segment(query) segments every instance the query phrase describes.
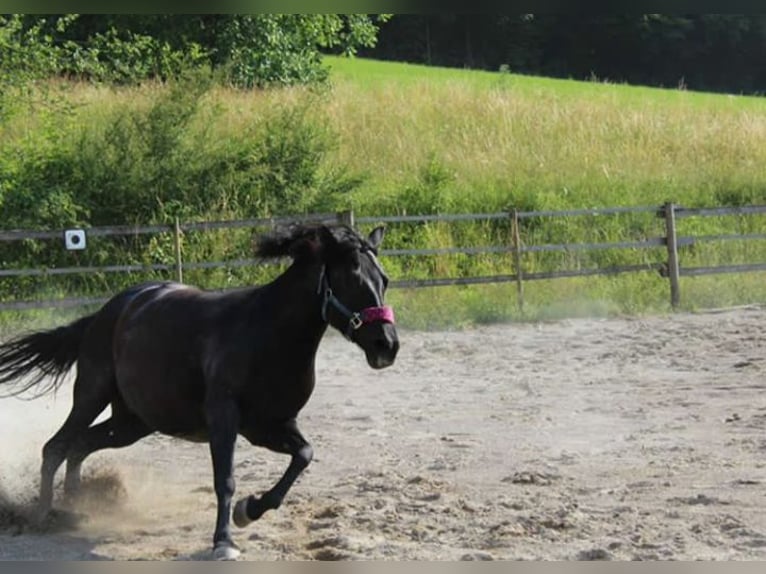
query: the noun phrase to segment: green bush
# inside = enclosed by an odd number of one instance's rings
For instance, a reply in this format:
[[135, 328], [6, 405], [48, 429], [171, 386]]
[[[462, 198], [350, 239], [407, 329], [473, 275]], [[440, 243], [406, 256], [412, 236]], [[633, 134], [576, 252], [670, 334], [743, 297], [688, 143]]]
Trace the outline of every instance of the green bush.
[[[216, 134], [214, 116], [225, 111], [209, 106], [209, 92], [214, 84], [209, 74], [196, 71], [157, 90], [147, 102], [113, 108], [97, 120], [83, 123], [75, 111], [50, 123], [44, 117], [19, 148], [18, 141], [0, 147], [4, 157], [0, 166], [0, 216], [6, 228], [47, 229], [134, 224], [171, 224], [177, 216], [183, 221], [270, 217], [277, 215], [334, 211], [344, 204], [344, 197], [363, 180], [327, 159], [337, 139], [322, 117], [308, 112], [311, 101], [284, 102], [261, 116], [252, 116], [238, 127], [236, 134]], [[155, 236], [93, 237], [84, 253], [64, 251], [59, 241], [32, 241], [0, 244], [0, 259], [6, 268], [118, 264], [171, 264], [175, 258], [172, 234]], [[0, 284], [0, 296], [33, 297], [48, 292], [105, 292], [136, 281], [136, 277], [115, 274], [47, 277], [20, 283], [7, 281]], [[217, 234], [189, 233], [184, 239], [186, 261], [237, 259], [252, 256], [252, 230]], [[271, 269], [244, 268], [227, 271], [198, 271], [191, 275], [196, 282], [210, 286], [249, 281], [269, 275]], [[143, 278], [168, 277], [168, 272], [145, 273]]]
[[378, 23], [387, 19], [387, 15], [291, 14], [121, 15], [84, 15], [42, 16], [29, 14], [0, 17], [0, 73], [33, 72], [39, 77], [72, 77], [117, 85], [135, 85], [150, 80], [165, 80], [178, 77], [189, 68], [221, 68], [228, 84], [241, 88], [318, 83], [326, 79], [328, 73], [322, 62], [320, 49], [335, 49], [351, 55], [360, 47], [373, 47], [376, 41]]

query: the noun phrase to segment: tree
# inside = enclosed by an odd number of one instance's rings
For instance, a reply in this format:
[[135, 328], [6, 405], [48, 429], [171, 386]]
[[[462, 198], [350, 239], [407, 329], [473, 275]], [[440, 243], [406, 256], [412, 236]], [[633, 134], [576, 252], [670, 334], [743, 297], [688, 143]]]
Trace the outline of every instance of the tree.
[[763, 15], [723, 14], [670, 15], [664, 14], [464, 14], [439, 13], [424, 15], [400, 14], [379, 29], [377, 46], [363, 51], [369, 57], [447, 66], [481, 68], [491, 70], [506, 69], [521, 73], [580, 79], [595, 77], [612, 81], [716, 91], [762, 93], [766, 92], [766, 69], [762, 63], [766, 57], [766, 19]]
[[244, 87], [277, 84], [309, 83], [325, 79], [327, 72], [322, 66], [320, 50], [338, 50], [346, 54], [355, 54], [360, 47], [371, 47], [375, 45], [377, 30], [376, 22], [385, 20], [386, 16], [374, 18], [364, 15], [309, 14], [255, 14], [222, 16], [214, 24], [216, 32], [210, 40], [213, 64], [226, 68], [228, 77], [233, 84]]
[[[118, 83], [136, 83], [148, 78], [165, 78], [178, 75], [184, 67], [207, 65], [225, 71], [224, 77], [233, 85], [243, 87], [308, 83], [323, 80], [327, 74], [321, 63], [321, 51], [339, 51], [346, 54], [355, 54], [359, 48], [375, 46], [379, 24], [388, 20], [388, 15], [293, 14], [201, 15], [14, 15], [0, 20], [0, 73], [24, 64], [43, 65], [47, 72]], [[28, 53], [31, 45], [46, 48], [32, 54]]]

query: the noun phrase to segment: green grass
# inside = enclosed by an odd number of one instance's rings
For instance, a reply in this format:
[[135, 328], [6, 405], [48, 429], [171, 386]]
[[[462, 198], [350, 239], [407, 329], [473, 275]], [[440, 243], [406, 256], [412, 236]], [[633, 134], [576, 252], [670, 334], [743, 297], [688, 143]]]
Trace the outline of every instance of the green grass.
[[600, 100], [615, 99], [623, 103], [654, 101], [666, 104], [690, 105], [701, 108], [710, 107], [719, 108], [725, 102], [737, 107], [752, 107], [753, 111], [761, 111], [763, 107], [762, 97], [726, 95], [611, 83], [607, 81], [579, 81], [496, 72], [449, 68], [355, 58], [325, 56], [325, 63], [331, 71], [331, 80], [336, 83], [350, 82], [360, 89], [379, 89], [388, 84], [395, 84], [402, 88], [459, 84], [475, 87], [483, 91], [500, 90], [514, 90], [521, 94], [542, 95], [562, 97], [574, 96]]
[[[452, 179], [442, 192], [455, 207], [510, 203], [518, 196], [533, 197], [544, 207], [656, 203], [671, 198], [693, 204], [711, 203], [717, 190], [733, 187], [762, 188], [761, 166], [766, 154], [761, 142], [766, 134], [766, 103], [761, 99], [515, 76], [508, 74], [424, 68], [419, 66], [335, 59], [330, 62], [335, 88], [328, 107], [341, 139], [339, 159], [373, 175], [357, 201], [362, 205], [373, 185], [380, 195], [407, 183], [430, 162], [437, 162]], [[751, 193], [763, 197], [763, 189]]]
[[[329, 57], [330, 85], [322, 91], [302, 88], [246, 92], [218, 88], [209, 93], [187, 136], [203, 150], [237, 142], [281, 108], [306, 105], [312, 120], [327, 126], [335, 141], [322, 169], [328, 173], [343, 168], [359, 177], [361, 184], [336, 199], [335, 209], [353, 208], [357, 215], [476, 212], [656, 205], [671, 201], [687, 206], [766, 204], [766, 99], [636, 87], [594, 81], [584, 82]], [[417, 327], [461, 325], [506, 320], [669, 311], [667, 282], [655, 274], [643, 273], [613, 277], [530, 282], [525, 285], [525, 312], [519, 313], [514, 285], [391, 291], [402, 323]], [[634, 240], [663, 234], [662, 222], [650, 214], [612, 217], [546, 218], [524, 223], [523, 239], [527, 244]], [[156, 85], [117, 90], [85, 85], [68, 86], [64, 96], [78, 105], [70, 122], [73, 134], [100, 129], [122, 108], [148, 109], [165, 88]], [[434, 247], [508, 243], [509, 224], [475, 225], [391, 225], [387, 247]], [[687, 309], [766, 301], [763, 273], [682, 279], [682, 304]], [[465, 257], [451, 256], [416, 259], [389, 258], [384, 262], [394, 278], [512, 273], [508, 256]], [[525, 255], [526, 271], [662, 262], [665, 250], [656, 250]], [[681, 250], [682, 266], [714, 265], [732, 262], [766, 262], [766, 241], [747, 243], [712, 243]], [[766, 217], [684, 219], [679, 224], [680, 234], [766, 233]], [[45, 126], [32, 113], [3, 128], [5, 138], [22, 140]], [[220, 273], [193, 277], [213, 288], [230, 279]]]
[[[671, 201], [687, 206], [737, 205], [766, 203], [766, 145], [766, 99], [591, 82], [572, 81], [371, 61], [330, 58], [335, 97], [328, 104], [332, 120], [341, 138], [337, 159], [371, 175], [349, 202], [362, 213], [388, 212], [405, 213], [417, 197], [420, 208], [443, 212], [482, 212], [518, 208], [523, 210], [655, 205]], [[667, 281], [650, 273], [612, 277], [527, 283], [525, 314], [517, 312], [514, 286], [451, 288], [422, 295], [409, 292], [401, 300], [418, 315], [430, 314], [420, 325], [483, 321], [491, 319], [558, 317], [571, 315], [664, 312], [669, 309]], [[640, 239], [664, 234], [662, 222], [651, 215], [618, 217], [547, 219], [525, 230], [525, 243], [601, 242]], [[748, 275], [682, 279], [682, 303], [685, 309], [766, 301], [762, 272]], [[618, 251], [526, 256], [526, 271], [664, 261], [664, 249], [641, 252]], [[696, 266], [766, 261], [766, 242], [701, 245], [681, 252], [681, 265]], [[679, 222], [680, 234], [763, 233], [766, 227], [763, 216], [689, 220]], [[429, 244], [447, 246], [462, 239], [454, 232], [431, 229]], [[487, 231], [462, 235], [469, 242], [488, 241]], [[485, 273], [508, 268], [509, 260], [484, 266]]]

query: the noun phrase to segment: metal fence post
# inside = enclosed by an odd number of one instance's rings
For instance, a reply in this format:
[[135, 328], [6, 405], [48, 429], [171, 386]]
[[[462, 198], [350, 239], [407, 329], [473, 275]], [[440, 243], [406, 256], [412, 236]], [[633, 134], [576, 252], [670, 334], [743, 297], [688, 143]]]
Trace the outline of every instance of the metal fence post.
[[176, 279], [179, 283], [183, 282], [183, 264], [182, 260], [181, 235], [181, 230], [179, 218], [176, 216], [174, 224], [174, 238], [175, 260]]
[[676, 206], [671, 202], [664, 204], [664, 212], [666, 228], [666, 243], [668, 255], [668, 261], [667, 268], [670, 285], [671, 305], [674, 309], [678, 307], [680, 303], [680, 273], [678, 255], [678, 248], [676, 228], [675, 211]]
[[521, 243], [518, 210], [514, 208], [511, 213], [512, 219], [512, 236], [514, 260], [516, 276], [517, 294], [517, 299], [519, 311], [523, 314], [524, 308], [524, 299], [523, 276], [521, 257]]

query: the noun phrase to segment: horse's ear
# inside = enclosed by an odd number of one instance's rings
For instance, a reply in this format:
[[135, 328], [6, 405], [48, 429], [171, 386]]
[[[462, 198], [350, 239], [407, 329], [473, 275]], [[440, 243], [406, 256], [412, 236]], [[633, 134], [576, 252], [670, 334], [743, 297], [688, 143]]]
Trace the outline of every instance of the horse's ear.
[[385, 235], [385, 227], [381, 225], [377, 227], [369, 234], [368, 238], [368, 242], [373, 249], [377, 251], [382, 242]]

